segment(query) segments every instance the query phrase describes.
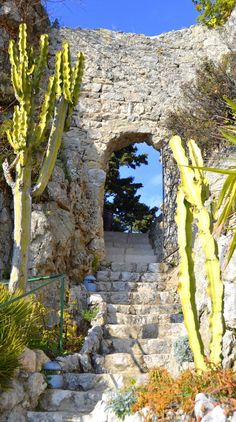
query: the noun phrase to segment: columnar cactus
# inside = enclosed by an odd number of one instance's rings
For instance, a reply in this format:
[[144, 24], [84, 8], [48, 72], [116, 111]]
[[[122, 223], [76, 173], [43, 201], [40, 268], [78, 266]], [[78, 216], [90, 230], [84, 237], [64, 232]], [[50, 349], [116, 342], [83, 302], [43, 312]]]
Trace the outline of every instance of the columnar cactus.
[[[83, 70], [84, 58], [82, 53], [78, 54], [76, 64], [72, 67], [70, 57], [69, 44], [63, 43], [63, 50], [56, 53], [55, 70], [54, 74], [49, 77], [47, 89], [42, 100], [40, 114], [36, 111], [39, 107], [41, 81], [47, 64], [48, 48], [48, 35], [41, 35], [39, 51], [36, 55], [32, 47], [27, 49], [27, 29], [25, 24], [21, 24], [19, 30], [19, 41], [17, 49], [14, 41], [10, 41], [9, 50], [12, 82], [16, 99], [18, 103], [15, 107], [12, 122], [12, 128], [5, 133], [17, 157], [10, 166], [6, 160], [3, 167], [6, 180], [12, 190], [14, 201], [14, 246], [9, 289], [13, 292], [18, 288], [25, 290], [27, 278], [28, 254], [30, 239], [31, 208], [32, 196], [39, 196], [45, 188], [53, 171], [58, 151], [60, 147], [64, 130], [69, 128], [70, 115], [78, 100]], [[47, 140], [47, 149], [35, 187], [31, 183], [32, 161], [34, 152]], [[14, 168], [15, 178], [11, 175]]]
[[194, 141], [190, 140], [188, 143], [189, 154], [193, 168], [189, 167], [189, 161], [182, 146], [180, 137], [175, 136], [170, 140], [170, 145], [179, 168], [181, 181], [178, 192], [176, 221], [178, 226], [178, 237], [181, 259], [180, 269], [179, 292], [183, 309], [185, 322], [188, 332], [190, 343], [194, 356], [196, 367], [200, 369], [205, 369], [203, 347], [200, 335], [195, 300], [195, 281], [193, 264], [192, 247], [192, 232], [191, 226], [194, 219], [197, 223], [201, 244], [205, 257], [205, 271], [208, 282], [208, 292], [211, 302], [211, 309], [209, 325], [211, 333], [210, 354], [210, 361], [217, 365], [221, 363], [221, 345], [224, 328], [223, 315], [223, 285], [217, 251], [217, 246], [212, 233], [212, 228], [211, 213], [205, 208], [204, 204], [209, 192], [208, 182], [203, 172], [199, 167], [203, 167], [203, 162], [200, 150]]

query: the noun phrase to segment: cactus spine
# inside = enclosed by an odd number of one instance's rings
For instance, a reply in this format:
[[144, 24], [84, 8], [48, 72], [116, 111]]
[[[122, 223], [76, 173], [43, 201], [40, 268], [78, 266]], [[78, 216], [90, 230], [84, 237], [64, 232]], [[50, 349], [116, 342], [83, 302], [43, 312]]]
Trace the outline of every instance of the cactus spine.
[[[17, 49], [14, 41], [10, 41], [9, 48], [9, 54], [11, 66], [11, 77], [16, 99], [19, 103], [15, 107], [12, 122], [12, 128], [5, 133], [17, 157], [10, 166], [6, 160], [3, 164], [4, 174], [7, 182], [11, 187], [14, 199], [14, 243], [11, 276], [9, 288], [13, 292], [18, 288], [25, 290], [27, 278], [28, 254], [30, 239], [31, 208], [32, 196], [39, 196], [45, 188], [53, 171], [58, 151], [60, 147], [64, 130], [69, 127], [68, 123], [70, 115], [78, 101], [83, 70], [84, 60], [83, 53], [79, 53], [75, 66], [71, 65], [69, 45], [64, 42], [62, 51], [57, 52], [54, 75], [49, 78], [48, 84], [41, 107], [41, 111], [39, 115], [35, 113], [36, 103], [35, 99], [40, 90], [40, 84], [46, 66], [48, 53], [48, 35], [42, 35], [37, 56], [32, 49], [27, 49], [27, 29], [25, 24], [21, 24], [19, 28], [19, 40]], [[31, 179], [32, 165], [34, 152], [47, 140], [47, 151], [35, 186], [32, 188]], [[15, 180], [10, 171], [15, 167]]]
[[[190, 239], [187, 243], [186, 239], [190, 232], [189, 224], [191, 224], [194, 218], [197, 224], [202, 248], [205, 256], [205, 271], [208, 282], [208, 293], [211, 300], [211, 310], [209, 324], [211, 333], [210, 352], [210, 361], [217, 365], [221, 363], [221, 345], [224, 328], [223, 315], [223, 283], [221, 277], [220, 265], [217, 253], [217, 246], [212, 234], [211, 216], [204, 205], [206, 199], [209, 191], [208, 182], [202, 170], [189, 167], [189, 161], [182, 146], [180, 137], [174, 136], [169, 143], [180, 171], [181, 184], [179, 188], [178, 197], [178, 207], [176, 219], [179, 232], [178, 239], [180, 250], [181, 259], [180, 270], [180, 281], [179, 292], [185, 315], [185, 321], [189, 336], [190, 342], [194, 355], [196, 367], [200, 369], [205, 369], [202, 365], [203, 354], [200, 358], [199, 350], [202, 350], [202, 342], [200, 341], [199, 326], [195, 323], [194, 333], [188, 326], [192, 313], [196, 316], [196, 306], [194, 300], [190, 305], [190, 298], [195, 289], [195, 280], [193, 274], [193, 265], [186, 268], [186, 263], [189, 263], [190, 251], [191, 248]], [[193, 166], [203, 167], [203, 162], [200, 150], [194, 141], [190, 140], [188, 143], [190, 158]], [[183, 217], [186, 213], [185, 224], [183, 221]], [[185, 288], [182, 287], [185, 282], [186, 284]], [[195, 339], [198, 338], [198, 345]]]

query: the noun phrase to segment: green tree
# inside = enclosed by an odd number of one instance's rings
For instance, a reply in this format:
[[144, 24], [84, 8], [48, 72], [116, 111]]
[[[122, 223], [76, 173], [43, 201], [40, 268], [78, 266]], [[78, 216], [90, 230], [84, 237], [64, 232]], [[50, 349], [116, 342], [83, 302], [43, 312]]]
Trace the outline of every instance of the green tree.
[[236, 4], [236, 0], [192, 0], [195, 5], [196, 10], [201, 14], [197, 19], [199, 22], [204, 24], [210, 28], [213, 28], [217, 26], [222, 26], [227, 20], [231, 14], [233, 9]]
[[[10, 165], [6, 159], [3, 164], [3, 170], [6, 181], [11, 188], [14, 200], [14, 236], [13, 257], [9, 288], [12, 293], [18, 288], [24, 291], [26, 287], [28, 264], [28, 254], [30, 242], [31, 227], [31, 208], [32, 198], [41, 195], [45, 188], [53, 171], [64, 131], [70, 127], [70, 114], [78, 100], [83, 69], [84, 56], [80, 53], [74, 67], [71, 66], [69, 44], [63, 43], [63, 51], [56, 51], [55, 70], [53, 75], [49, 77], [47, 89], [43, 89], [41, 82], [45, 75], [48, 52], [48, 35], [41, 35], [38, 55], [34, 52], [33, 47], [27, 48], [27, 33], [25, 24], [20, 24], [18, 49], [13, 39], [9, 45], [9, 53], [11, 65], [11, 78], [17, 103], [15, 107], [10, 127], [6, 132], [8, 141], [12, 148], [16, 157]], [[41, 166], [36, 184], [32, 187], [32, 176], [33, 158], [37, 151], [46, 144], [46, 150], [43, 157]]]
[[105, 210], [108, 210], [112, 212], [114, 217], [112, 229], [116, 231], [136, 231], [145, 232], [149, 229], [150, 225], [154, 218], [158, 209], [157, 207], [150, 208], [145, 204], [140, 201], [140, 195], [137, 195], [137, 190], [143, 187], [142, 183], [135, 183], [133, 177], [120, 178], [120, 166], [127, 166], [133, 169], [143, 164], [146, 165], [148, 164], [147, 154], [137, 154], [138, 149], [133, 144], [118, 151], [113, 153], [109, 165], [105, 188]]

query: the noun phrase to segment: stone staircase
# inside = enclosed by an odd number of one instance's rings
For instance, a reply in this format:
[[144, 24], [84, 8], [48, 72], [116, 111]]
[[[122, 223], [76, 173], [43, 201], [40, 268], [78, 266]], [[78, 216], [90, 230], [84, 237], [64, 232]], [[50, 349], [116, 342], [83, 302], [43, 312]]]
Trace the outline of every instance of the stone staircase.
[[106, 305], [102, 321], [102, 338], [96, 352], [92, 357], [94, 373], [64, 373], [65, 390], [46, 390], [39, 402], [39, 412], [28, 412], [28, 421], [33, 422], [60, 422], [64, 421], [93, 422], [117, 421], [114, 415], [109, 419], [98, 419], [93, 410], [104, 394], [121, 387], [127, 380], [134, 378], [140, 383], [144, 381], [149, 370], [158, 366], [164, 366], [172, 370], [176, 363], [173, 357], [173, 338], [186, 333], [179, 312], [180, 306], [176, 292], [169, 286], [167, 278], [161, 271], [146, 234], [134, 234], [105, 232], [106, 258], [107, 265], [97, 272], [97, 292], [90, 295], [93, 303], [102, 302]]

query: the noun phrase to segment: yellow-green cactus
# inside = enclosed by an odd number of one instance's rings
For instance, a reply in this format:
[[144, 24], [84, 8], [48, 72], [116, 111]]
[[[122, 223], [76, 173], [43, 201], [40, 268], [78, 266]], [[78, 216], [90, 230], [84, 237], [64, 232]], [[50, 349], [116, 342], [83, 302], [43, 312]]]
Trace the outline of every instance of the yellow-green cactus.
[[193, 215], [191, 206], [186, 199], [182, 187], [180, 187], [177, 196], [177, 205], [176, 222], [178, 226], [178, 235], [179, 251], [181, 258], [179, 269], [179, 277], [178, 290], [181, 302], [184, 319], [186, 328], [189, 335], [189, 343], [193, 353], [195, 365], [197, 369], [206, 370], [206, 365], [204, 359], [204, 349], [199, 329], [199, 323], [195, 299], [196, 283], [194, 272], [194, 263], [192, 251], [192, 240], [193, 242], [192, 229]]
[[[54, 168], [58, 151], [61, 145], [63, 132], [69, 127], [68, 122], [72, 111], [78, 100], [84, 64], [84, 56], [80, 52], [73, 68], [71, 64], [69, 44], [64, 43], [62, 51], [56, 53], [55, 73], [49, 77], [48, 86], [41, 104], [41, 113], [35, 113], [36, 105], [35, 99], [40, 90], [40, 83], [43, 77], [47, 62], [48, 50], [48, 35], [41, 35], [38, 55], [34, 53], [33, 48], [27, 48], [27, 29], [25, 24], [21, 24], [19, 28], [19, 36], [18, 49], [13, 39], [9, 45], [9, 52], [11, 67], [11, 77], [16, 99], [19, 103], [15, 107], [12, 122], [12, 128], [6, 131], [8, 140], [16, 155], [14, 162], [10, 166], [6, 160], [3, 167], [6, 180], [12, 189], [14, 200], [14, 244], [12, 266], [9, 289], [13, 292], [18, 288], [25, 290], [27, 278], [28, 254], [30, 239], [31, 206], [32, 196], [39, 196], [45, 188]], [[35, 186], [31, 186], [32, 158], [34, 151], [47, 140], [47, 151]], [[15, 180], [10, 171], [15, 167]]]
[[[200, 241], [205, 257], [205, 271], [208, 282], [208, 293], [211, 300], [211, 309], [209, 325], [211, 333], [210, 354], [210, 361], [215, 364], [220, 364], [221, 360], [221, 347], [224, 328], [223, 315], [223, 287], [216, 243], [212, 234], [212, 230], [211, 215], [203, 204], [209, 193], [208, 182], [202, 170], [189, 167], [189, 162], [182, 145], [180, 137], [174, 136], [169, 143], [180, 171], [181, 184], [179, 196], [184, 195], [185, 206], [190, 209], [198, 227]], [[194, 141], [190, 139], [188, 146], [192, 166], [203, 167], [203, 162], [200, 150]], [[187, 259], [186, 254], [189, 256], [189, 251], [185, 244], [186, 238], [179, 235], [179, 244], [182, 264], [181, 262], [181, 267], [183, 271], [183, 266]], [[184, 228], [180, 213], [184, 209], [179, 198], [178, 205], [180, 207], [177, 212], [176, 222], [183, 235]], [[189, 301], [187, 290], [180, 289], [180, 294], [182, 303], [186, 301], [192, 306]], [[193, 268], [188, 268], [189, 278], [187, 282], [193, 291], [194, 289], [193, 284], [195, 279], [191, 279]], [[187, 321], [194, 309], [185, 314], [185, 321]], [[185, 230], [186, 236], [189, 236], [189, 227], [185, 222]], [[193, 333], [189, 329], [190, 344], [193, 343]], [[199, 338], [198, 329], [196, 325], [194, 336]], [[193, 353], [200, 354], [194, 345]], [[197, 349], [201, 348], [201, 344], [199, 344]]]

